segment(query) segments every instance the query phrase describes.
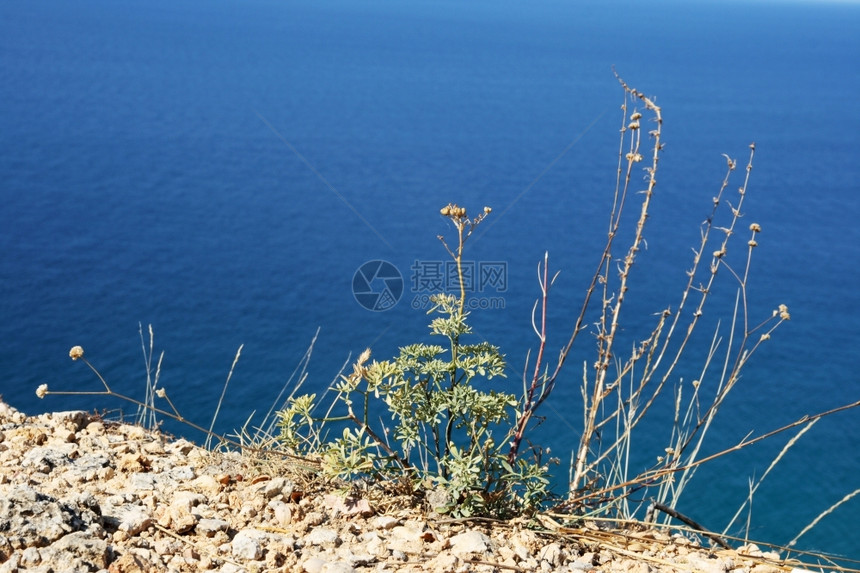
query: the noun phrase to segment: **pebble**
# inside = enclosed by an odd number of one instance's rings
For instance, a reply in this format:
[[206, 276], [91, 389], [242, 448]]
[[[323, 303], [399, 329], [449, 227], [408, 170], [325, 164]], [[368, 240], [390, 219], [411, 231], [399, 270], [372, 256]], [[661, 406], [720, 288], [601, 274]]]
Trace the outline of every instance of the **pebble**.
[[480, 531], [471, 530], [459, 534], [450, 538], [451, 552], [460, 557], [466, 557], [470, 554], [483, 554], [491, 551], [492, 543], [489, 537]]
[[557, 543], [553, 542], [542, 548], [539, 555], [539, 559], [543, 562], [545, 562], [555, 567], [559, 567], [563, 563], [565, 556], [561, 546]]
[[314, 546], [335, 546], [340, 544], [341, 540], [337, 532], [331, 529], [321, 527], [317, 527], [304, 537], [305, 543]]
[[242, 530], [236, 534], [231, 543], [233, 557], [246, 560], [258, 560], [262, 558], [263, 554], [263, 550], [261, 542], [261, 536], [252, 530]]
[[225, 532], [229, 529], [229, 524], [226, 520], [220, 519], [209, 519], [205, 518], [198, 521], [196, 527], [198, 533], [208, 538], [213, 538], [217, 532]]

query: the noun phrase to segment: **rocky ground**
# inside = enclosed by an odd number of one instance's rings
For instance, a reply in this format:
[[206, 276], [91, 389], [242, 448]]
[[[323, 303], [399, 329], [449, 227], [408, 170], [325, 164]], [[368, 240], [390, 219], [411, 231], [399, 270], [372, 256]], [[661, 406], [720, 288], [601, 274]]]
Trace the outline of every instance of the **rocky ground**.
[[580, 528], [559, 528], [547, 517], [542, 528], [523, 522], [485, 522], [446, 519], [375, 494], [321, 489], [254, 464], [234, 454], [212, 453], [183, 440], [171, 440], [137, 426], [109, 422], [83, 412], [68, 412], [29, 417], [0, 401], [0, 573], [20, 571], [107, 571], [111, 573], [216, 571], [220, 572], [295, 571], [311, 573], [365, 571], [503, 572], [508, 571], [614, 571], [625, 572], [680, 571], [768, 573], [793, 570], [776, 556], [751, 545], [734, 550], [708, 549], [682, 534], [640, 528], [605, 532], [589, 524]]

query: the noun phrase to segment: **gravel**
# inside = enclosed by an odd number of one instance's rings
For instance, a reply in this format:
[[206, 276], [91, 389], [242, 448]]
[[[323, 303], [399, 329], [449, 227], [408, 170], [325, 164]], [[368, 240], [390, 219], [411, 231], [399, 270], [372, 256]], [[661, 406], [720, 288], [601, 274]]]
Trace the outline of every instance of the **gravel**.
[[445, 519], [434, 512], [383, 498], [314, 485], [289, 474], [268, 475], [271, 470], [237, 454], [207, 451], [183, 439], [175, 440], [140, 427], [110, 422], [84, 412], [61, 412], [30, 417], [0, 401], [0, 573], [82, 571], [118, 573], [211, 571], [225, 573], [276, 571], [319, 572], [388, 571], [493, 572], [516, 571], [617, 571], [621, 572], [682, 571], [773, 573], [792, 569], [778, 563], [779, 556], [750, 545], [733, 551], [699, 547], [693, 540], [653, 529], [606, 532], [588, 526], [581, 529], [537, 529], [527, 521], [496, 522]]

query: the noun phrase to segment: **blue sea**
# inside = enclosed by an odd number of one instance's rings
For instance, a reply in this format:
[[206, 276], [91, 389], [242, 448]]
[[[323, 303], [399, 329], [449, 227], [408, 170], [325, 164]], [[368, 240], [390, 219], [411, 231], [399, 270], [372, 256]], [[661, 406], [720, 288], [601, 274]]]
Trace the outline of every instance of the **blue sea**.
[[[322, 393], [348, 359], [370, 346], [376, 359], [392, 358], [400, 345], [428, 340], [426, 295], [444, 284], [448, 256], [437, 235], [453, 240], [453, 228], [438, 212], [447, 203], [494, 210], [469, 239], [465, 258], [474, 265], [471, 320], [476, 337], [500, 345], [510, 365], [498, 388], [518, 393], [528, 350], [537, 348], [530, 313], [539, 293], [536, 269], [545, 252], [558, 276], [550, 295], [549, 356], [566, 343], [605, 240], [615, 181], [623, 93], [612, 71], [662, 106], [664, 148], [643, 250], [633, 270], [621, 337], [628, 346], [646, 337], [659, 310], [677, 305], [701, 230], [726, 170], [725, 154], [739, 161], [728, 192], [735, 201], [752, 141], [757, 149], [733, 263], [742, 272], [749, 223], [761, 224], [746, 294], [751, 325], [784, 303], [792, 315], [754, 355], [702, 447], [705, 455], [812, 414], [860, 400], [860, 270], [860, 160], [860, 7], [857, 3], [772, 1], [539, 2], [186, 0], [3, 1], [0, 13], [0, 395], [26, 413], [79, 408], [134, 412], [133, 405], [101, 396], [34, 396], [38, 384], [65, 391], [100, 391], [101, 381], [67, 352], [78, 344], [115, 391], [142, 399], [147, 376], [141, 341], [153, 325], [155, 357], [164, 352], [159, 381], [186, 418], [208, 427], [237, 351], [242, 346], [215, 428], [225, 433], [262, 420], [316, 337], [303, 391]], [[860, 409], [825, 417], [786, 454], [754, 495], [749, 537], [784, 545], [825, 509], [860, 487]], [[720, 532], [747, 495], [749, 479], [760, 477], [793, 432], [702, 467], [677, 509]], [[557, 481], [565, 482], [571, 450], [580, 436], [582, 364], [594, 361], [594, 330], [581, 334], [534, 437], [561, 458]], [[824, 518], [796, 547], [860, 558], [860, 495]], [[650, 466], [668, 443], [672, 419], [663, 417], [633, 444], [642, 468]], [[738, 284], [726, 274], [707, 311], [711, 329], [720, 317], [724, 348]], [[669, 384], [697, 379], [714, 331], [701, 330]], [[181, 425], [169, 429], [202, 440]]]

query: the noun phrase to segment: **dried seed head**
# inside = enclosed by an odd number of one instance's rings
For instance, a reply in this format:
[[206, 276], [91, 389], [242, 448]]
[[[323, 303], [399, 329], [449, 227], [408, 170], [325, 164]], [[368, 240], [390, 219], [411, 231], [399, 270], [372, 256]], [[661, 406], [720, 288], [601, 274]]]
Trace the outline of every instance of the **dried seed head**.
[[736, 167], [736, 161], [726, 154], [723, 154], [723, 157], [725, 157], [727, 161], [727, 165], [729, 169], [730, 170], [734, 170]]
[[46, 384], [42, 384], [37, 388], [36, 393], [37, 397], [41, 399], [45, 397], [47, 395], [48, 391], [48, 385]]
[[748, 246], [751, 248], [757, 247], [758, 245], [757, 241], [753, 240], [749, 240], [751, 241], [748, 241]]
[[483, 209], [484, 214], [487, 214], [491, 213], [492, 209], [491, 207], [487, 206], [486, 205]]
[[749, 228], [752, 232], [756, 233], [761, 232], [761, 228], [759, 224], [757, 223], [752, 223]]
[[640, 126], [638, 121], [633, 121], [628, 125], [628, 129], [635, 130], [639, 129]]
[[76, 360], [80, 358], [84, 355], [84, 349], [80, 346], [75, 346], [70, 349], [69, 355], [72, 360]]
[[634, 162], [638, 162], [642, 160], [642, 155], [638, 153], [633, 153], [631, 152], [626, 154], [626, 159], [629, 161]]
[[782, 320], [790, 320], [790, 314], [789, 314], [787, 305], [783, 304], [780, 304], [778, 308], [778, 312], [779, 316]]
[[366, 348], [359, 357], [357, 361], [357, 365], [362, 365], [370, 358], [371, 354], [371, 348]]
[[631, 116], [631, 120], [635, 121], [640, 119], [642, 116], [642, 114], [638, 112], [634, 112]]
[[466, 209], [450, 202], [449, 204], [441, 209], [440, 213], [444, 216], [456, 218], [462, 218], [466, 216]]
[[166, 390], [163, 388], [159, 388], [156, 390], [156, 394], [158, 397], [163, 399], [166, 398]]

